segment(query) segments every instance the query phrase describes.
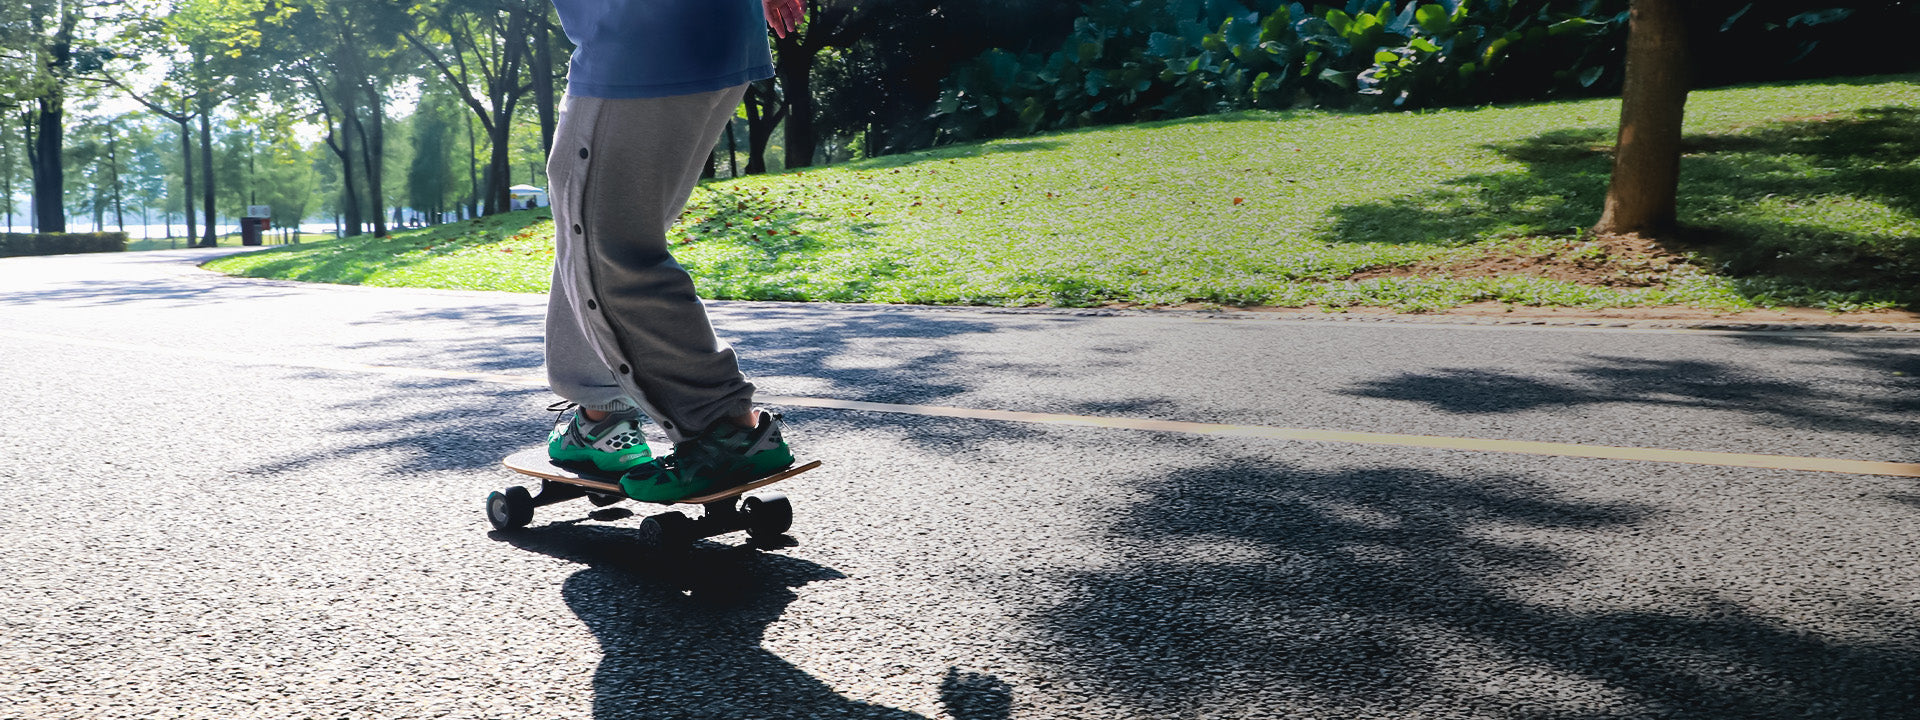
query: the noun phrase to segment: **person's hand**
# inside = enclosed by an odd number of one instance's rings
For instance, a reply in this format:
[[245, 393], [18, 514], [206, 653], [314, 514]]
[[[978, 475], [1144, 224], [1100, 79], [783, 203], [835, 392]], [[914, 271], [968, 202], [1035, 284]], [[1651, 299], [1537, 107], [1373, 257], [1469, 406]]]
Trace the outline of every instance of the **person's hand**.
[[804, 0], [762, 0], [767, 24], [778, 37], [784, 38], [798, 27], [804, 12]]

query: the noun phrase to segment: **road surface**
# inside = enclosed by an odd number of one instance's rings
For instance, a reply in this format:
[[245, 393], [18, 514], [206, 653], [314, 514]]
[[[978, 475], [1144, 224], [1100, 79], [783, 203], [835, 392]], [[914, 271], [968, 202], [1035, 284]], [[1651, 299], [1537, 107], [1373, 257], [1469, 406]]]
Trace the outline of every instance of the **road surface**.
[[676, 561], [637, 552], [638, 505], [598, 511], [581, 501], [541, 509], [524, 532], [492, 533], [481, 499], [516, 479], [496, 465], [509, 451], [542, 442], [551, 419], [541, 378], [541, 296], [323, 286], [228, 279], [195, 268], [205, 250], [0, 260], [0, 559], [0, 718], [239, 717], [332, 718], [1919, 718], [1920, 702], [1920, 333], [1695, 331], [1661, 328], [713, 303], [714, 319], [768, 399], [787, 415], [795, 451], [827, 465], [784, 484], [798, 516], [788, 543], [759, 551], [726, 537]]

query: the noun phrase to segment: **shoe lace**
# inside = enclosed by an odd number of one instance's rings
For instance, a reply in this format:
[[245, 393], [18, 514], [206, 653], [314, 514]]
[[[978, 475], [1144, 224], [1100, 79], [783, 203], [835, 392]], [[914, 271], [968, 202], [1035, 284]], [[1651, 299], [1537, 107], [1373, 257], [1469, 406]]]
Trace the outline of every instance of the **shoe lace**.
[[576, 402], [562, 400], [548, 405], [546, 409], [549, 413], [556, 413], [558, 415], [548, 420], [545, 425], [549, 430], [558, 425], [565, 417], [565, 413], [573, 410], [579, 406]]

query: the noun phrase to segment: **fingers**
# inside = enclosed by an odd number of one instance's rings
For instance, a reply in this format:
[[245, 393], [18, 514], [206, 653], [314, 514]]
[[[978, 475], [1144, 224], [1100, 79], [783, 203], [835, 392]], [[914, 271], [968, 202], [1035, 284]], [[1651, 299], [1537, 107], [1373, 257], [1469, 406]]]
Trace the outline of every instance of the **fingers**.
[[778, 37], [784, 38], [798, 27], [804, 8], [803, 0], [762, 0], [768, 24]]

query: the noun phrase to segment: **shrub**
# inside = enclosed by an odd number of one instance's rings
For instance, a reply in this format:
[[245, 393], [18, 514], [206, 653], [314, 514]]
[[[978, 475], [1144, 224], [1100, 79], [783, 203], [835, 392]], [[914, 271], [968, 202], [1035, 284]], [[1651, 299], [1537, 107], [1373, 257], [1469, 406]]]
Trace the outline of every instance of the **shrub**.
[[1591, 0], [1518, 3], [1513, 0], [1351, 0], [1343, 5], [1280, 3], [1273, 0], [1100, 0], [1086, 4], [1068, 39], [1053, 53], [1016, 54], [995, 49], [958, 68], [935, 106], [950, 141], [1097, 124], [1118, 123], [1254, 108], [1278, 109], [1301, 105], [1412, 108], [1602, 87], [1614, 82], [1608, 50], [1617, 44], [1627, 22], [1622, 0]]
[[81, 253], [120, 252], [126, 251], [128, 236], [125, 232], [103, 232], [99, 233], [8, 233], [0, 234], [0, 257], [72, 254]]

